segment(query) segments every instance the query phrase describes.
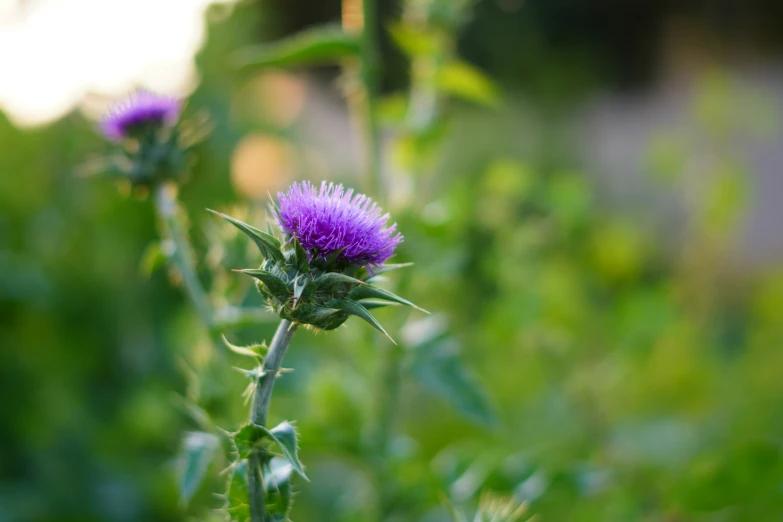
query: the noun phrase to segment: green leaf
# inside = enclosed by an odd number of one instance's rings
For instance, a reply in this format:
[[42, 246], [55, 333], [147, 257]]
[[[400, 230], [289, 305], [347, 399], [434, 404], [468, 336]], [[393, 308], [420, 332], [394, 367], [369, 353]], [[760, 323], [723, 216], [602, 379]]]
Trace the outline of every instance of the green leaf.
[[402, 263], [400, 264], [386, 264], [378, 267], [374, 267], [371, 271], [364, 267], [360, 271], [360, 279], [366, 281], [371, 279], [384, 273], [403, 268], [413, 266], [413, 263]]
[[360, 280], [339, 272], [327, 272], [318, 277], [315, 282], [317, 288], [322, 291], [329, 291], [341, 284], [358, 285], [365, 285], [366, 283]]
[[265, 259], [272, 260], [281, 263], [285, 262], [285, 258], [280, 249], [281, 245], [278, 239], [271, 235], [225, 214], [207, 208], [207, 210], [227, 220], [248, 236], [255, 242]]
[[[305, 289], [310, 281], [310, 278], [303, 276], [298, 276], [294, 281], [294, 292], [293, 290], [294, 308], [301, 298]], [[307, 293], [312, 295], [312, 291]]]
[[285, 459], [293, 466], [294, 470], [306, 480], [308, 479], [298, 458], [297, 447], [297, 440], [295, 428], [288, 422], [283, 422], [271, 430], [259, 425], [251, 423], [245, 424], [236, 433], [232, 434], [233, 440], [240, 458], [248, 458], [252, 452], [259, 451], [268, 454], [268, 441], [272, 441], [279, 446]]
[[394, 23], [389, 25], [388, 30], [393, 40], [400, 49], [409, 56], [429, 56], [439, 54], [441, 50], [442, 44], [435, 32], [418, 28], [408, 24], [400, 23]]
[[462, 61], [455, 60], [448, 63], [439, 71], [437, 79], [438, 87], [443, 91], [463, 99], [491, 107], [497, 107], [500, 102], [500, 94], [498, 89], [492, 81], [478, 69], [472, 65]]
[[355, 36], [345, 33], [339, 26], [331, 25], [306, 30], [289, 37], [272, 43], [257, 45], [240, 50], [236, 55], [235, 62], [240, 70], [253, 70], [266, 67], [288, 67], [318, 64], [331, 64], [347, 58], [358, 56], [360, 49], [359, 39]]
[[250, 454], [257, 451], [266, 452], [268, 445], [268, 440], [272, 439], [268, 430], [262, 426], [251, 423], [247, 423], [241, 427], [238, 431], [232, 434], [233, 441], [240, 458], [248, 458]]
[[425, 313], [430, 313], [425, 310], [387, 290], [371, 285], [363, 285], [354, 289], [349, 292], [349, 297], [356, 300], [365, 299], [378, 299], [385, 300], [412, 307]]
[[390, 335], [389, 335], [375, 317], [371, 315], [367, 309], [359, 303], [355, 301], [344, 299], [337, 299], [326, 302], [326, 306], [340, 310], [352, 315], [354, 315], [364, 320], [386, 336], [392, 343], [397, 344]]
[[264, 481], [267, 494], [266, 501], [267, 513], [275, 518], [275, 520], [287, 521], [292, 502], [292, 490], [290, 481], [291, 475], [294, 470], [293, 466], [285, 458], [273, 458], [270, 462], [264, 473]]
[[237, 354], [258, 359], [262, 359], [266, 355], [268, 348], [265, 343], [249, 345], [245, 347], [235, 345], [229, 342], [224, 334], [222, 338], [225, 345], [233, 352]]
[[304, 273], [308, 273], [310, 271], [309, 258], [306, 251], [298, 240], [299, 239], [294, 238], [293, 240], [296, 265], [300, 272]]
[[364, 300], [360, 303], [368, 310], [382, 308], [392, 306], [399, 306], [397, 303], [385, 301]]
[[298, 457], [298, 450], [296, 430], [291, 423], [284, 421], [269, 432], [270, 434], [278, 444], [282, 450], [285, 458], [297, 473], [306, 480], [309, 480], [305, 474], [301, 463]]
[[247, 468], [248, 464], [247, 460], [243, 459], [233, 463], [229, 469], [230, 474], [226, 497], [227, 501], [226, 510], [229, 514], [232, 521], [245, 522], [250, 519], [249, 492], [247, 481]]
[[220, 441], [216, 435], [204, 432], [188, 432], [185, 437], [179, 462], [179, 485], [180, 495], [184, 503], [189, 502], [197, 490], [217, 453], [217, 449]]
[[237, 270], [242, 273], [253, 277], [261, 281], [267, 288], [272, 295], [281, 298], [286, 299], [290, 292], [287, 284], [283, 280], [269, 272], [261, 269], [242, 269], [244, 270]]
[[485, 390], [472, 373], [459, 357], [453, 342], [447, 339], [417, 352], [413, 364], [413, 375], [420, 384], [436, 396], [449, 403], [459, 412], [477, 422], [494, 426], [498, 423], [492, 406]]

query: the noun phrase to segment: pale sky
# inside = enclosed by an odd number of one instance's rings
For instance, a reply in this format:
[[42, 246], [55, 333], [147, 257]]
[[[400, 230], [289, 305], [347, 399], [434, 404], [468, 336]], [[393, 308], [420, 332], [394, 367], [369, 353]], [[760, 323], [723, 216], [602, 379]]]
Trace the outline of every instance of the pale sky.
[[204, 13], [207, 6], [217, 0], [0, 0], [0, 108], [18, 125], [39, 125], [54, 120], [81, 104], [87, 94], [99, 95], [109, 100], [126, 95], [135, 88], [143, 87], [170, 95], [186, 95], [194, 88], [198, 80], [193, 59], [205, 37]]

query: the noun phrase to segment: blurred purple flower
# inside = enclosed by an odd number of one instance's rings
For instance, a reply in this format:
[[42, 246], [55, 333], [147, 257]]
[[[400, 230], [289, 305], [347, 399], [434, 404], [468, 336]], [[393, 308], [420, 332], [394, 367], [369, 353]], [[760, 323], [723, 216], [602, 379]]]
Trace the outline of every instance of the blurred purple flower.
[[404, 239], [396, 230], [396, 223], [387, 227], [389, 215], [381, 213], [381, 209], [367, 196], [355, 193], [352, 189], [346, 191], [343, 186], [324, 182], [317, 188], [308, 181], [292, 184], [287, 193], [278, 193], [279, 206], [276, 211], [276, 218], [284, 232], [297, 238], [310, 256], [312, 248], [317, 251], [317, 256], [324, 257], [343, 249], [338, 258], [353, 265], [379, 266], [392, 256], [397, 245]]
[[100, 130], [106, 138], [113, 141], [120, 141], [130, 136], [134, 130], [148, 125], [159, 126], [169, 126], [175, 124], [179, 117], [181, 106], [181, 100], [174, 98], [160, 95], [147, 91], [140, 90], [126, 100], [115, 105], [104, 117], [100, 123]]

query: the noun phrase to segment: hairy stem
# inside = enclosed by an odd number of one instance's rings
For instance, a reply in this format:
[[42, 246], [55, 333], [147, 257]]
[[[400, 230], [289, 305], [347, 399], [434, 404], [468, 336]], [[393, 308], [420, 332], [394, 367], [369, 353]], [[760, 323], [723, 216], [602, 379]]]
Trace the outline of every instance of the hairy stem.
[[[296, 324], [284, 319], [280, 322], [263, 363], [264, 375], [257, 381], [251, 409], [250, 420], [253, 424], [265, 426], [267, 422], [268, 414], [273, 388], [285, 354], [291, 339], [296, 329]], [[248, 464], [248, 483], [249, 501], [252, 522], [265, 522], [266, 518], [265, 501], [265, 489], [262, 473], [263, 460], [260, 455], [253, 453], [250, 458]]]

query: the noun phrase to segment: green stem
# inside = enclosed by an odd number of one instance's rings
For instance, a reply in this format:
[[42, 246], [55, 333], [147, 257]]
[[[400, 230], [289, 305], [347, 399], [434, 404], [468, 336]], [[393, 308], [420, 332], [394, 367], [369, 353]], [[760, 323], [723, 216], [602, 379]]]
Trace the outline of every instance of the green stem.
[[377, 6], [375, 0], [362, 0], [363, 25], [360, 54], [361, 68], [361, 79], [363, 87], [363, 108], [362, 112], [366, 151], [365, 158], [367, 173], [367, 192], [377, 195], [384, 190], [381, 174], [380, 136], [377, 113], [377, 99], [379, 92], [378, 28]]
[[[265, 426], [267, 422], [268, 414], [273, 388], [285, 354], [297, 325], [283, 318], [278, 327], [263, 363], [264, 375], [257, 381], [251, 409], [250, 420], [253, 424]], [[264, 463], [261, 455], [253, 453], [250, 457], [248, 464], [248, 484], [249, 502], [252, 522], [266, 522], [265, 497], [265, 489], [262, 470]]]
[[266, 425], [269, 407], [274, 384], [288, 346], [297, 326], [289, 320], [282, 319], [274, 336], [268, 352], [264, 359], [263, 368], [265, 374], [258, 380], [254, 395], [250, 419], [252, 423], [262, 426]]
[[155, 192], [156, 207], [164, 229], [163, 237], [171, 242], [173, 249], [168, 257], [170, 261], [180, 273], [185, 291], [195, 308], [203, 324], [212, 331], [214, 324], [213, 310], [209, 298], [198, 277], [192, 254], [192, 248], [186, 231], [178, 215], [177, 200], [177, 186], [172, 183], [165, 183], [156, 187]]

